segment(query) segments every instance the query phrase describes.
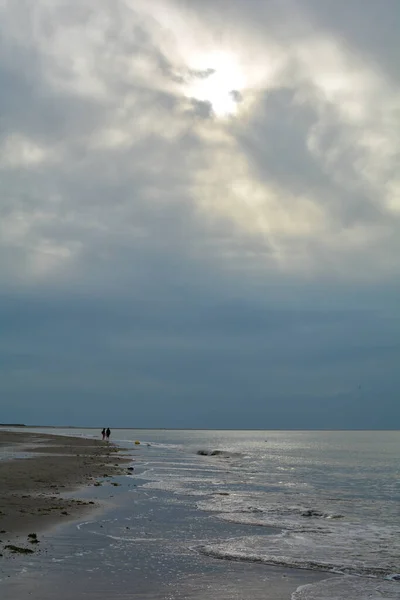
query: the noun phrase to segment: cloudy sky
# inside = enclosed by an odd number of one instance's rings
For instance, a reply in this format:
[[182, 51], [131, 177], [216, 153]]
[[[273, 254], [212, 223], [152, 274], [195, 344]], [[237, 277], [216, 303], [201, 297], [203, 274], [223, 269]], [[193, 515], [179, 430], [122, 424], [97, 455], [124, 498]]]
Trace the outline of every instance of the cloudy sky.
[[0, 0], [0, 421], [51, 424], [176, 427], [342, 428], [398, 428], [400, 420], [400, 135], [400, 1], [394, 0], [118, 0]]

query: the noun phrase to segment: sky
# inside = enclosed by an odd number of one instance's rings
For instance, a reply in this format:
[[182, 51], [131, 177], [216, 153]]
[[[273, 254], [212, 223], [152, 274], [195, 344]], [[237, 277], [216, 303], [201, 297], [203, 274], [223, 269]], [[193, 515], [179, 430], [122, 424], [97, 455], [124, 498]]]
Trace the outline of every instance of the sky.
[[151, 0], [0, 0], [0, 421], [32, 424], [128, 427], [259, 428], [264, 429], [399, 428], [400, 344], [400, 6], [396, 0]]

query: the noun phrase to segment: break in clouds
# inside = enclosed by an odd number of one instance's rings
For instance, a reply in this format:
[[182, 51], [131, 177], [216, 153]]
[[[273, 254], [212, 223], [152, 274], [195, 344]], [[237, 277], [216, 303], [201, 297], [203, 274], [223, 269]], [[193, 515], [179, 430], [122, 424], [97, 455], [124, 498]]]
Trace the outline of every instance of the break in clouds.
[[[348, 416], [351, 421], [365, 402], [373, 404], [378, 389], [394, 389], [393, 368], [398, 358], [398, 317], [395, 284], [399, 275], [400, 161], [400, 83], [397, 0], [379, 5], [373, 0], [319, 2], [315, 0], [257, 1], [35, 0], [0, 0], [1, 53], [0, 58], [0, 271], [5, 332], [0, 353], [3, 358], [2, 378], [10, 415], [17, 399], [19, 414], [38, 414], [30, 401], [60, 421], [80, 419], [53, 406], [55, 394], [64, 399], [87, 393], [88, 403], [115, 391], [123, 415], [131, 415], [126, 402], [133, 396], [149, 399], [167, 424], [211, 425], [206, 398], [220, 399], [214, 415], [222, 427], [227, 403], [240, 415], [244, 396], [253, 400], [253, 414], [274, 415], [278, 409], [264, 406], [266, 398], [291, 397], [288, 422], [277, 411], [276, 426], [295, 426], [307, 405], [293, 401], [296, 392], [311, 400], [306, 412], [325, 416], [318, 399], [328, 396], [328, 415], [338, 398], [353, 397]], [[359, 385], [365, 373], [371, 378], [369, 399], [360, 398]], [[143, 419], [148, 423], [153, 413], [143, 408]], [[163, 399], [174, 403], [172, 411], [163, 407]]]

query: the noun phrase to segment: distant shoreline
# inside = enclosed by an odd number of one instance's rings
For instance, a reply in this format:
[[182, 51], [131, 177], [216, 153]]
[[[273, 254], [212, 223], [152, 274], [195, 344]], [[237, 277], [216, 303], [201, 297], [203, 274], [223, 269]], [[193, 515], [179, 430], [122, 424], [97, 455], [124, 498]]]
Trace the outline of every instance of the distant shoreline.
[[[317, 428], [313, 429], [295, 428], [212, 428], [180, 427], [120, 427], [112, 426], [111, 430], [126, 430], [149, 431], [236, 431], [283, 432], [291, 431], [296, 432], [395, 432], [400, 431], [400, 428], [392, 429], [366, 429], [362, 428], [358, 429], [354, 428], [339, 429], [333, 428]], [[0, 428], [12, 427], [36, 429], [76, 429], [101, 430], [103, 426], [93, 426], [47, 425], [8, 424], [0, 424]]]

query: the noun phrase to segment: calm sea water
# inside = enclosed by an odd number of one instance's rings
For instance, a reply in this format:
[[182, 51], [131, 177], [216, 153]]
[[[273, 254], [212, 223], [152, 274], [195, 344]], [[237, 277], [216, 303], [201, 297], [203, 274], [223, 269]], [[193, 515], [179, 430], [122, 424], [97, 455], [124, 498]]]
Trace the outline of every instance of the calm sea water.
[[[147, 498], [156, 498], [159, 506], [184, 508], [191, 516], [180, 529], [179, 518], [175, 527], [155, 527], [146, 533], [153, 539], [173, 544], [176, 554], [180, 551], [200, 563], [205, 558], [221, 559], [221, 564], [234, 565], [233, 561], [246, 565], [258, 564], [336, 574], [321, 581], [299, 587], [292, 595], [293, 600], [331, 599], [340, 600], [381, 598], [400, 599], [400, 432], [187, 431], [135, 430], [112, 430], [112, 440], [133, 451], [135, 458], [135, 484]], [[109, 535], [117, 541], [118, 551], [133, 552], [131, 530], [119, 523], [117, 518]], [[59, 433], [89, 436], [98, 435], [94, 430], [55, 430]], [[93, 523], [87, 523], [80, 530], [93, 531]], [[140, 448], [132, 443], [140, 439]]]

